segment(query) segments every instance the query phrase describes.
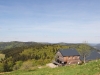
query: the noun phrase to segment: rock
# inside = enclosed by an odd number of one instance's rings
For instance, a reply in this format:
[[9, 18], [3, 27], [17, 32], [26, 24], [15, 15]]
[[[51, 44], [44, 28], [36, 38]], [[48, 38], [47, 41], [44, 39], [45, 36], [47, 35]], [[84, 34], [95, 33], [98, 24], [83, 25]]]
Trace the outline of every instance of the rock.
[[49, 67], [51, 68], [55, 68], [58, 67], [58, 66], [52, 63], [48, 63], [48, 64], [45, 65]]

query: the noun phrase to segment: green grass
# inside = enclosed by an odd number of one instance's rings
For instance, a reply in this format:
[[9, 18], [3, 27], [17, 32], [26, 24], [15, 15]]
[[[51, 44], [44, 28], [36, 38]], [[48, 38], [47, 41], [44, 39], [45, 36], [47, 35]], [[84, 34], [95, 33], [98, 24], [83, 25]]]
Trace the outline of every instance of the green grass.
[[99, 59], [96, 63], [96, 61], [92, 61], [88, 63], [85, 65], [86, 64], [80, 65], [74, 65], [62, 67], [54, 68], [53, 69], [51, 68], [46, 67], [46, 68], [39, 69], [35, 69], [32, 71], [21, 71], [21, 70], [10, 72], [12, 73], [3, 74], [6, 75], [100, 75], [100, 61]]

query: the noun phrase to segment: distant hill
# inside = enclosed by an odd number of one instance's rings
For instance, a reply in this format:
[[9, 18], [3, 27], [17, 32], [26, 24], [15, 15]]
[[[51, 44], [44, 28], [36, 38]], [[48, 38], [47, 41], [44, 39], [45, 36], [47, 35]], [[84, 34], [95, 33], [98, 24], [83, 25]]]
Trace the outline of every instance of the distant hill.
[[98, 44], [90, 43], [88, 44], [91, 46], [96, 46]]
[[100, 44], [98, 44], [93, 47], [100, 50]]
[[31, 46], [36, 45], [41, 43], [33, 42], [21, 42], [17, 41], [13, 41], [11, 42], [0, 42], [0, 50], [10, 49], [13, 48], [18, 47], [29, 46], [33, 45]]
[[[83, 43], [66, 43], [62, 42], [58, 43], [54, 43], [42, 42], [23, 42], [17, 41], [14, 41], [10, 42], [0, 42], [0, 50], [2, 50], [14, 48], [19, 47], [31, 46], [35, 45], [33, 46], [37, 45], [42, 44], [50, 45], [51, 44], [54, 45], [52, 44], [63, 45], [68, 45], [66, 46], [70, 45], [81, 44]], [[88, 44], [91, 46], [100, 50], [100, 44]]]
[[89, 45], [98, 50], [100, 50], [100, 44], [89, 44]]

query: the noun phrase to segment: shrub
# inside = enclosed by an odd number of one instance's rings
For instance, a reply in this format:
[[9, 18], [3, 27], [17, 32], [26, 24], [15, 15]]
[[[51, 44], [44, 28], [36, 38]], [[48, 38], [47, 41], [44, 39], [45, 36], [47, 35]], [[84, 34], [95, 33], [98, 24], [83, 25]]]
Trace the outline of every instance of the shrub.
[[20, 69], [21, 66], [23, 62], [21, 61], [17, 61], [13, 68], [13, 70], [17, 70]]
[[28, 60], [29, 61], [26, 61], [22, 64], [21, 69], [22, 70], [32, 70], [33, 66], [33, 65], [32, 61]]
[[3, 72], [4, 70], [4, 64], [2, 63], [0, 63], [0, 72]]

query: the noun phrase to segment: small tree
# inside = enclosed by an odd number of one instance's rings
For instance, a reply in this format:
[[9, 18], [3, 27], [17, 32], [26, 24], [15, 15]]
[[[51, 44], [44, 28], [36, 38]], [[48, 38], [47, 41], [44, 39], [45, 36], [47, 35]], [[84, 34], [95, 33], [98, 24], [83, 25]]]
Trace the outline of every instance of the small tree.
[[83, 59], [84, 64], [86, 61], [86, 57], [88, 57], [91, 51], [91, 47], [86, 44], [81, 44], [80, 46], [79, 44], [78, 50]]

